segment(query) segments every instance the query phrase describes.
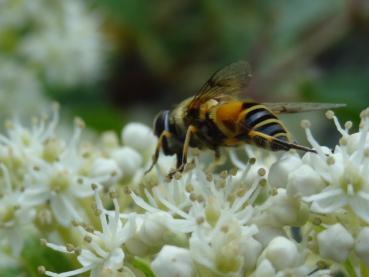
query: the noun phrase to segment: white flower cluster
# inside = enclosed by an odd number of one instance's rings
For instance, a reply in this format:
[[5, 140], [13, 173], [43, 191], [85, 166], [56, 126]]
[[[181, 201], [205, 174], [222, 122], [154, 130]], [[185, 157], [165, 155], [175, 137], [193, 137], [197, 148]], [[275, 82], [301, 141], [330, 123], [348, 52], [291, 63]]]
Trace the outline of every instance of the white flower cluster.
[[[1, 250], [9, 255], [16, 256], [22, 248], [24, 229], [29, 226], [43, 235], [43, 244], [52, 249], [69, 255], [80, 264], [79, 268], [61, 273], [56, 273], [41, 265], [38, 271], [49, 276], [75, 276], [89, 272], [91, 276], [224, 276], [331, 276], [337, 274], [366, 277], [369, 269], [369, 215], [368, 200], [369, 160], [368, 149], [369, 113], [366, 109], [361, 115], [361, 124], [357, 133], [350, 134], [351, 122], [342, 127], [331, 111], [326, 116], [333, 121], [342, 137], [333, 151], [319, 145], [312, 135], [307, 122], [303, 122], [307, 138], [318, 154], [308, 153], [301, 158], [293, 151], [277, 156], [268, 151], [246, 146], [243, 151], [230, 150], [228, 157], [231, 164], [229, 169], [217, 172], [205, 153], [194, 152], [183, 173], [176, 173], [171, 179], [166, 176], [175, 163], [174, 157], [161, 156], [158, 165], [149, 174], [143, 175], [151, 162], [151, 155], [157, 142], [150, 129], [138, 123], [127, 124], [119, 139], [114, 133], [108, 132], [88, 143], [81, 139], [82, 122], [78, 119], [71, 139], [61, 139], [57, 135], [57, 111], [48, 123], [43, 119], [36, 120], [30, 130], [15, 122], [8, 124], [8, 134], [0, 137], [1, 186], [0, 215]], [[67, 235], [61, 230], [70, 229]], [[247, 155], [249, 159], [240, 158]]]
[[37, 108], [43, 107], [42, 87], [45, 83], [50, 88], [59, 87], [66, 88], [93, 83], [103, 75], [107, 42], [103, 37], [100, 29], [101, 19], [97, 13], [89, 9], [85, 1], [79, 0], [48, 1], [44, 0], [35, 0], [31, 1], [23, 0], [2, 0], [0, 4], [0, 100], [4, 98], [0, 103], [7, 103], [0, 107], [2, 112], [14, 110], [21, 111], [28, 115], [37, 111]]

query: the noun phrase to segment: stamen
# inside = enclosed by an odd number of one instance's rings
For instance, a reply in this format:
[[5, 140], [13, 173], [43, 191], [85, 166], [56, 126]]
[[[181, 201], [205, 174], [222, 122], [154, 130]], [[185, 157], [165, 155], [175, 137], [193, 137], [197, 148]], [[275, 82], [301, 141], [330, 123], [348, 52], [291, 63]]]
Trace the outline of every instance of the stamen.
[[259, 168], [257, 172], [258, 172], [258, 175], [262, 177], [266, 175], [266, 169], [264, 168]]
[[352, 121], [349, 121], [345, 122], [345, 129], [347, 133], [350, 129], [351, 129], [353, 125]]
[[305, 129], [305, 133], [308, 141], [317, 152], [318, 154], [321, 158], [325, 157], [325, 155], [321, 147], [315, 139], [312, 134], [310, 128], [311, 124], [310, 121], [306, 120], [302, 120], [301, 123], [301, 127]]
[[232, 162], [238, 169], [243, 170], [246, 168], [246, 165], [238, 158], [236, 153], [234, 149], [230, 149], [229, 153], [230, 157], [230, 158]]
[[37, 270], [39, 274], [40, 273], [42, 275], [44, 275], [46, 271], [46, 268], [43, 266], [38, 266]]
[[330, 120], [332, 120], [333, 119], [335, 115], [333, 111], [332, 110], [328, 110], [325, 114], [326, 118]]

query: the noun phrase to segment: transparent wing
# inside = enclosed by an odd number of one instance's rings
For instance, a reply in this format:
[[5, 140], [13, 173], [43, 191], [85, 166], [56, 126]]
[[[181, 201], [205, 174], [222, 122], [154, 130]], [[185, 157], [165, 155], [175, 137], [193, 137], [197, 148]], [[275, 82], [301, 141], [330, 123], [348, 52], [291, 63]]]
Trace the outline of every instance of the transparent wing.
[[251, 67], [247, 62], [243, 61], [238, 61], [227, 66], [214, 73], [210, 79], [205, 83], [194, 97], [189, 105], [189, 109], [194, 109], [198, 108], [201, 104], [211, 99], [216, 98], [214, 99], [224, 96], [235, 96], [246, 88], [251, 78]]
[[334, 103], [321, 103], [301, 102], [298, 102], [294, 103], [261, 103], [267, 107], [272, 111], [276, 113], [296, 113], [314, 111], [322, 110], [326, 110], [340, 108], [346, 106], [346, 104]]

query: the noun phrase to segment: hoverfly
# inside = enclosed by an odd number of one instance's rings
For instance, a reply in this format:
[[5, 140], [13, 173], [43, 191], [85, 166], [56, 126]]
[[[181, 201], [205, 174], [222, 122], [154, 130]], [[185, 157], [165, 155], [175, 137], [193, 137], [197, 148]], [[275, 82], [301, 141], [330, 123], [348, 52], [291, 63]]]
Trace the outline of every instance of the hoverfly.
[[146, 171], [149, 172], [157, 162], [161, 148], [165, 155], [177, 155], [177, 171], [182, 171], [187, 161], [189, 147], [201, 149], [212, 149], [219, 157], [219, 148], [224, 146], [228, 147], [246, 144], [253, 144], [259, 147], [273, 151], [287, 150], [294, 149], [316, 153], [314, 149], [293, 142], [290, 134], [282, 121], [278, 119], [277, 114], [282, 113], [293, 113], [336, 108], [344, 106], [343, 104], [309, 103], [259, 103], [249, 100], [241, 100], [238, 96], [247, 86], [251, 78], [251, 70], [249, 64], [244, 61], [237, 61], [214, 73], [211, 77], [200, 89], [195, 96], [185, 99], [172, 110], [161, 111], [154, 120], [154, 132], [158, 140], [151, 167]]

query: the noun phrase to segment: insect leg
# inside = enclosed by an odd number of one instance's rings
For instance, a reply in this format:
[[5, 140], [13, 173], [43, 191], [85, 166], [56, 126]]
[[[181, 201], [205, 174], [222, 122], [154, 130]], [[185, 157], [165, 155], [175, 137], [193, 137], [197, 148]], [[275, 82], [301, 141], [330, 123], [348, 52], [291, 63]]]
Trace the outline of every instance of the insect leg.
[[215, 148], [217, 149], [212, 149], [214, 150], [215, 158], [213, 162], [207, 167], [207, 171], [209, 172], [213, 172], [217, 167], [224, 165], [225, 161], [226, 163], [226, 158], [223, 154], [222, 156], [219, 148]]
[[187, 162], [187, 156], [190, 142], [192, 134], [193, 134], [198, 130], [192, 125], [190, 125], [187, 130], [186, 133], [185, 140], [183, 144], [182, 152], [177, 153], [177, 168], [169, 173], [167, 177], [172, 178], [175, 174], [177, 172], [182, 172]]
[[152, 159], [152, 163], [148, 170], [145, 171], [145, 174], [149, 173], [155, 165], [156, 164], [158, 160], [161, 147], [164, 139], [166, 138], [170, 138], [172, 135], [173, 134], [166, 130], [162, 132], [158, 140], [156, 148]]
[[286, 141], [280, 139], [263, 133], [258, 131], [250, 130], [248, 134], [248, 136], [252, 139], [259, 139], [259, 141], [257, 141], [257, 145], [263, 147], [271, 146], [277, 146], [278, 148], [273, 150], [287, 150], [285, 151], [292, 149], [301, 150], [307, 152], [317, 153], [315, 150], [308, 147], [293, 143], [288, 143], [290, 142]]
[[187, 158], [189, 146], [191, 138], [191, 137], [195, 132], [196, 134], [197, 128], [192, 125], [190, 125], [187, 130], [185, 139], [183, 147], [182, 156], [182, 162], [179, 168], [181, 170], [183, 170], [184, 165], [187, 163]]

